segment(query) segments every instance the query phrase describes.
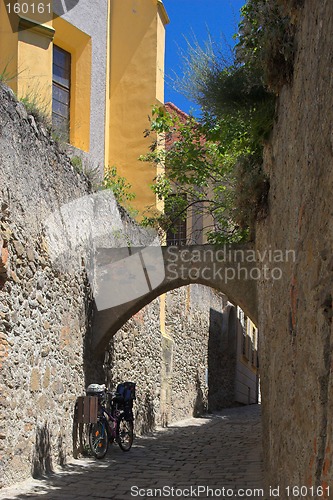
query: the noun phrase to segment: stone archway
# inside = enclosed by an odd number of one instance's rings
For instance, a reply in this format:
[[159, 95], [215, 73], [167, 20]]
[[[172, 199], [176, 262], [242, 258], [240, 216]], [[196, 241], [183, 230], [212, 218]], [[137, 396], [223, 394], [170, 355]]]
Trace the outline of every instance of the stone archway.
[[156, 425], [167, 425], [173, 421], [203, 414], [207, 409], [211, 411], [220, 410], [238, 403], [235, 391], [235, 380], [237, 368], [236, 350], [237, 342], [230, 336], [237, 331], [228, 320], [229, 316], [237, 318], [236, 309], [223, 294], [207, 286], [191, 285], [176, 289], [154, 300], [131, 318], [112, 338], [106, 350], [106, 355], [104, 363], [105, 381], [110, 388], [115, 388], [118, 383], [125, 379], [137, 382], [137, 399], [135, 410], [138, 432], [148, 432]]
[[[153, 300], [162, 294], [188, 284], [200, 284], [208, 286], [222, 292], [234, 303], [238, 304], [251, 319], [256, 324], [258, 315], [257, 306], [257, 283], [253, 271], [257, 269], [257, 263], [252, 259], [245, 258], [249, 252], [254, 252], [252, 245], [234, 245], [226, 247], [218, 247], [210, 245], [194, 245], [181, 247], [162, 247], [165, 273], [163, 281], [153, 289], [136, 299], [114, 307], [100, 311], [95, 309], [93, 325], [92, 348], [95, 353], [102, 352], [112, 337], [125, 323], [130, 318]], [[112, 250], [107, 250], [107, 256], [103, 255], [103, 263], [108, 258], [112, 259]], [[139, 252], [140, 248], [135, 249], [131, 248], [132, 253]]]

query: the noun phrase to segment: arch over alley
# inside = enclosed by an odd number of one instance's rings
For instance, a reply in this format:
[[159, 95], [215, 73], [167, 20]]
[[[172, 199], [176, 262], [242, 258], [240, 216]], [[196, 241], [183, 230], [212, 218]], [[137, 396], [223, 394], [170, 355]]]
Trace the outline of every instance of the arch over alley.
[[[150, 286], [149, 292], [137, 298], [110, 308], [99, 310], [95, 306], [93, 325], [92, 347], [95, 353], [103, 351], [112, 337], [125, 323], [129, 319], [146, 305], [162, 294], [185, 285], [194, 284], [202, 284], [213, 288], [225, 294], [231, 302], [240, 306], [253, 322], [257, 324], [258, 318], [257, 284], [262, 272], [255, 257], [255, 250], [251, 244], [222, 246], [206, 245], [196, 245], [176, 247], [162, 247], [164, 270], [164, 279], [154, 289]], [[119, 255], [119, 249], [105, 249], [103, 253], [103, 264], [111, 263], [116, 251]], [[142, 247], [131, 248], [131, 254], [133, 255], [142, 251]], [[149, 273], [142, 260], [145, 275], [149, 277]]]

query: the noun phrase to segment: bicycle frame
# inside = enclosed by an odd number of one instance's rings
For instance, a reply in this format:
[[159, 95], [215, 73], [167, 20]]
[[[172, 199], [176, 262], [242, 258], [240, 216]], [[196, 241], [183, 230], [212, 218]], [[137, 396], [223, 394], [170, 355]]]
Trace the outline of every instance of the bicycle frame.
[[[106, 390], [98, 391], [98, 400], [97, 423], [91, 423], [89, 429], [89, 442], [92, 452], [96, 458], [103, 458], [107, 452], [109, 443], [116, 442], [123, 452], [129, 451], [133, 442], [133, 416], [131, 407], [129, 409], [119, 399], [119, 395]], [[111, 399], [107, 398], [111, 395]]]
[[109, 439], [115, 439], [116, 435], [118, 419], [119, 416], [114, 416], [107, 410], [106, 406], [99, 401], [98, 404], [98, 419], [104, 421], [106, 430], [108, 435]]
[[116, 437], [117, 431], [117, 427], [118, 423], [117, 419], [112, 416], [107, 410], [107, 409], [102, 406], [100, 408], [101, 411], [97, 418], [104, 423], [108, 437], [109, 439], [113, 439]]

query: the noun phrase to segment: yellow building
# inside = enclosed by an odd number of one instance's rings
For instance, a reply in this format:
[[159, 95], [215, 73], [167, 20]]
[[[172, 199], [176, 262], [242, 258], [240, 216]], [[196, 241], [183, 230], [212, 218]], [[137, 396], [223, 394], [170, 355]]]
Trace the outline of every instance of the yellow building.
[[[98, 166], [101, 176], [106, 166], [116, 166], [119, 174], [127, 179], [137, 197], [132, 204], [140, 210], [156, 202], [155, 196], [149, 187], [157, 173], [153, 166], [138, 160], [139, 156], [147, 152], [150, 141], [144, 138], [144, 132], [149, 126], [148, 118], [152, 105], [164, 102], [164, 67], [165, 25], [170, 21], [161, 0], [81, 0], [77, 2], [55, 0], [37, 3], [43, 7], [35, 10], [36, 3], [21, 1], [1, 4], [0, 17], [0, 74], [20, 98], [36, 106], [51, 119], [57, 135], [62, 142], [70, 145], [69, 152], [82, 158], [84, 164], [90, 168]], [[65, 13], [64, 6], [70, 6]]]

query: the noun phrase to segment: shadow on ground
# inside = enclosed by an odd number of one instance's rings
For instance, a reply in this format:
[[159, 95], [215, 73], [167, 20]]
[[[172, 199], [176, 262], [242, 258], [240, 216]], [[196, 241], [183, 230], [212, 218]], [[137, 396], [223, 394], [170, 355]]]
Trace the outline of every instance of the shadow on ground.
[[181, 488], [199, 485], [206, 485], [210, 487], [243, 488], [258, 487], [262, 486], [261, 434], [260, 407], [254, 405], [250, 407], [228, 409], [218, 414], [189, 420], [156, 432], [149, 436], [136, 438], [131, 451], [127, 453], [122, 452], [116, 444], [111, 446], [104, 460], [83, 459], [64, 468], [63, 472], [51, 475], [40, 481], [34, 481], [29, 492], [24, 492], [18, 484], [15, 491], [8, 491], [7, 496], [0, 492], [0, 499], [40, 499], [47, 500], [88, 498], [97, 499], [131, 499], [131, 488], [157, 488], [167, 486]]

